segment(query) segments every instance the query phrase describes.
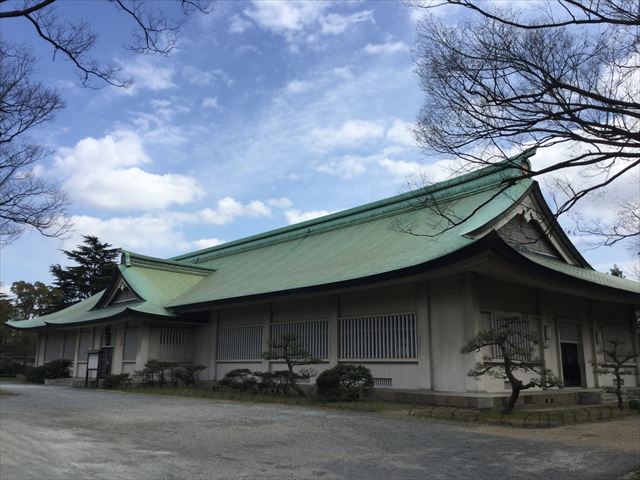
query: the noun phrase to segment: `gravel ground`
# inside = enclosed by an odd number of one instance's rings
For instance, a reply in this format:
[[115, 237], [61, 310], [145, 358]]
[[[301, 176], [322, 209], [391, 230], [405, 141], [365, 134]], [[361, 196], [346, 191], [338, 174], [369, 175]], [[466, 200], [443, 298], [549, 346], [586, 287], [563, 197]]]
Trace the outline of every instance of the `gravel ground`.
[[[598, 424], [598, 430], [555, 429], [542, 432], [460, 425], [441, 422], [389, 417], [371, 414], [334, 412], [303, 407], [266, 405], [28, 385], [4, 384], [1, 388], [17, 394], [0, 396], [0, 480], [175, 479], [422, 479], [529, 479], [534, 476], [547, 479], [617, 479], [639, 466], [640, 424], [634, 419]], [[596, 435], [615, 437], [624, 429], [631, 441], [598, 443]]]

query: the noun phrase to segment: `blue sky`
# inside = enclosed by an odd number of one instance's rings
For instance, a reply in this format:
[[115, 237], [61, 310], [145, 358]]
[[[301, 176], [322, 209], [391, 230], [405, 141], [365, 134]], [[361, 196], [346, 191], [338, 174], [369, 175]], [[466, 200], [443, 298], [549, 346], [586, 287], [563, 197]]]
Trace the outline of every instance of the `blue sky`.
[[[58, 181], [73, 201], [69, 210], [75, 229], [65, 240], [44, 238], [31, 231], [2, 251], [1, 281], [6, 287], [16, 280], [49, 281], [48, 265], [65, 261], [58, 249], [75, 247], [81, 234], [92, 234], [114, 245], [142, 253], [166, 257], [220, 243], [406, 191], [410, 176], [422, 172], [435, 180], [445, 176], [445, 159], [430, 157], [418, 149], [409, 130], [421, 107], [423, 96], [413, 69], [412, 49], [417, 14], [399, 2], [218, 2], [210, 16], [192, 16], [182, 30], [179, 48], [168, 58], [135, 55], [122, 48], [131, 26], [108, 4], [75, 1], [61, 4], [60, 15], [82, 16], [94, 24], [100, 38], [93, 55], [119, 64], [136, 82], [129, 90], [107, 87], [96, 90], [80, 88], [70, 63], [53, 59], [47, 46], [35, 41], [27, 22], [15, 21], [2, 29], [5, 40], [31, 44], [38, 55], [41, 80], [58, 89], [68, 107], [36, 134], [55, 153], [36, 172]], [[596, 268], [607, 270], [614, 262], [624, 265], [631, 261], [628, 252], [621, 247], [583, 251]], [[606, 205], [597, 201], [585, 206], [591, 216], [608, 215]], [[455, 21], [457, 11], [446, 12]]]

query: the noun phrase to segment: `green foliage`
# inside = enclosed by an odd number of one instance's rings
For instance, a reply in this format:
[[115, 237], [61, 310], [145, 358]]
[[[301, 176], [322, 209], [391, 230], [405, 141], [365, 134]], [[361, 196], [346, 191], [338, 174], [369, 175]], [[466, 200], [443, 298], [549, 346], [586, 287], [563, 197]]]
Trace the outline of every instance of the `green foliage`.
[[25, 377], [26, 381], [30, 383], [43, 384], [46, 376], [46, 367], [43, 365], [36, 367], [29, 367], [25, 369]]
[[64, 378], [69, 378], [69, 368], [73, 361], [66, 359], [58, 359], [44, 364], [45, 370], [45, 378], [49, 379]]
[[68, 378], [69, 376], [69, 368], [72, 362], [66, 359], [58, 359], [37, 367], [29, 367], [25, 369], [25, 377], [28, 382], [43, 384], [45, 379]]
[[[541, 341], [537, 336], [528, 333], [528, 323], [516, 316], [497, 319], [497, 327], [481, 331], [460, 349], [463, 354], [482, 351], [486, 347], [496, 347], [500, 353], [500, 358], [495, 358], [485, 355], [482, 362], [478, 362], [468, 375], [477, 379], [485, 374], [510, 382], [512, 392], [509, 400], [504, 408], [503, 413], [510, 413], [513, 409], [521, 391], [534, 387], [546, 387], [561, 386], [562, 382], [555, 376], [551, 370], [544, 367], [543, 363], [536, 355]], [[518, 372], [533, 374], [527, 384], [515, 376]]]
[[640, 401], [638, 400], [633, 399], [629, 401], [629, 407], [631, 410], [635, 410], [640, 411]]
[[249, 369], [235, 369], [228, 372], [219, 382], [220, 385], [236, 390], [245, 391], [250, 391], [258, 384], [258, 380]]
[[16, 307], [14, 299], [9, 298], [6, 294], [0, 293], [0, 356], [7, 356], [13, 358], [19, 358], [25, 363], [34, 357], [37, 339], [37, 335], [27, 332], [18, 331], [8, 327], [5, 323], [10, 320], [20, 320], [24, 318], [20, 309]]
[[0, 377], [13, 377], [19, 374], [23, 374], [25, 370], [25, 366], [24, 365], [13, 360], [8, 358], [4, 358], [0, 357]]
[[32, 283], [24, 281], [15, 281], [11, 287], [11, 291], [14, 297], [13, 302], [15, 309], [14, 318], [11, 320], [22, 320], [44, 315], [51, 313], [55, 310], [55, 305], [60, 302], [61, 296], [61, 292], [38, 281]]
[[311, 371], [305, 371], [295, 372], [293, 367], [320, 363], [319, 359], [313, 358], [300, 342], [297, 334], [284, 334], [275, 339], [270, 342], [270, 350], [263, 353], [263, 357], [268, 360], [277, 361], [283, 361], [287, 366], [286, 376], [288, 387], [296, 391], [299, 396], [305, 396], [304, 392], [297, 383], [297, 379], [308, 378], [313, 375]]
[[50, 266], [50, 271], [55, 278], [54, 285], [62, 292], [57, 308], [63, 308], [85, 299], [107, 287], [111, 277], [117, 267], [115, 261], [118, 256], [118, 249], [112, 248], [110, 244], [100, 242], [97, 237], [85, 234], [83, 244], [77, 246], [75, 250], [62, 252], [76, 265], [64, 267], [58, 264]]
[[354, 365], [340, 364], [332, 368], [324, 371], [317, 378], [316, 383], [318, 395], [321, 399], [329, 401], [356, 401], [368, 395], [373, 388], [373, 378], [371, 372], [367, 367], [360, 365]]
[[109, 375], [105, 378], [103, 382], [102, 387], [106, 389], [118, 388], [120, 387], [127, 386], [130, 382], [130, 378], [129, 374], [123, 373], [125, 374], [117, 374]]
[[617, 264], [614, 264], [609, 273], [610, 275], [615, 276], [621, 278], [625, 278], [625, 276], [623, 272], [618, 266]]
[[167, 382], [167, 373], [170, 373], [172, 369], [178, 366], [177, 363], [154, 360], [149, 360], [146, 364], [143, 370], [134, 372], [133, 377], [135, 381], [144, 385], [155, 386], [164, 386]]
[[181, 383], [188, 387], [199, 383], [199, 375], [201, 371], [207, 368], [206, 366], [202, 365], [184, 364], [186, 365], [178, 365], [170, 368], [170, 375], [175, 386]]

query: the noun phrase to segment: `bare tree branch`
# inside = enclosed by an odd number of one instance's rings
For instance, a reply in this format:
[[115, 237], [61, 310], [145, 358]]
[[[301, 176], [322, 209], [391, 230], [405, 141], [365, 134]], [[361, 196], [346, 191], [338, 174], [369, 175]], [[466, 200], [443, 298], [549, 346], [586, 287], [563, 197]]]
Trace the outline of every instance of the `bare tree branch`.
[[[459, 158], [467, 165], [484, 166], [502, 161], [527, 148], [546, 149], [564, 144], [579, 146], [575, 153], [522, 174], [516, 179], [575, 169], [592, 172], [589, 185], [566, 184], [558, 190], [556, 216], [570, 211], [584, 198], [638, 171], [640, 148], [640, 11], [636, 1], [618, 0], [583, 1], [575, 0], [550, 0], [539, 13], [526, 15], [520, 10], [500, 8], [475, 0], [409, 1], [415, 8], [434, 9], [449, 5], [462, 6], [470, 12], [471, 16], [452, 27], [432, 16], [427, 16], [418, 26], [416, 69], [426, 96], [415, 133], [419, 143], [428, 154], [438, 153]], [[621, 237], [621, 229], [608, 231], [601, 230], [604, 244]], [[450, 219], [442, 207], [440, 212], [451, 228], [470, 218]]]

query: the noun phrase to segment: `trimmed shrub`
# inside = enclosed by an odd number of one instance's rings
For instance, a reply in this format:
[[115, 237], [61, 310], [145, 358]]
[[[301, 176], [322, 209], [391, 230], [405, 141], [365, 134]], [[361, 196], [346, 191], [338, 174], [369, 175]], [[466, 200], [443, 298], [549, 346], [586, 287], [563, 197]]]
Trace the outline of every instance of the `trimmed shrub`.
[[7, 358], [0, 358], [0, 377], [14, 377], [18, 374], [24, 374], [25, 370], [25, 366], [11, 359]]
[[25, 380], [30, 383], [43, 384], [45, 379], [46, 372], [46, 368], [43, 364], [43, 366], [33, 367], [28, 367], [25, 371]]
[[126, 373], [122, 374], [116, 374], [108, 375], [103, 381], [102, 387], [106, 389], [118, 388], [126, 385], [130, 383], [129, 374]]
[[640, 411], [640, 401], [635, 399], [633, 399], [629, 401], [629, 407], [630, 409]]
[[316, 383], [318, 396], [322, 399], [328, 401], [355, 401], [368, 395], [373, 388], [373, 378], [369, 369], [361, 365], [352, 365], [340, 364], [335, 367], [324, 371], [317, 378]]
[[68, 378], [69, 376], [69, 368], [73, 362], [71, 360], [63, 359], [58, 359], [44, 364], [45, 370], [45, 379]]
[[170, 362], [166, 362], [155, 360], [149, 360], [145, 365], [144, 369], [133, 373], [132, 378], [138, 383], [150, 386], [164, 386], [167, 382], [166, 374], [168, 369], [170, 374], [172, 370], [178, 366], [176, 363]]
[[170, 375], [173, 383], [177, 386], [180, 381], [187, 387], [197, 384], [199, 381], [199, 375], [201, 371], [207, 368], [206, 366], [202, 365], [185, 364], [172, 367], [170, 370]]
[[258, 381], [251, 371], [248, 369], [235, 369], [228, 372], [219, 382], [220, 385], [236, 390], [245, 391], [252, 390]]

